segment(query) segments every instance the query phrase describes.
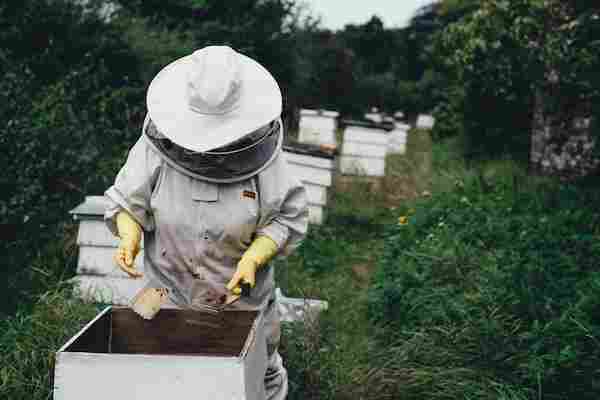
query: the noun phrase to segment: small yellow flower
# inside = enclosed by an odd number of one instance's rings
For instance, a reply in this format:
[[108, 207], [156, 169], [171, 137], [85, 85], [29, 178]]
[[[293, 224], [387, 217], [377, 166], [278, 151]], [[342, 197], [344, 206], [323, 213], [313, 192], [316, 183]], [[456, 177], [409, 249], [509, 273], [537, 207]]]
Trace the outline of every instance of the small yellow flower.
[[398, 219], [398, 225], [407, 225], [408, 223], [408, 217], [406, 216], [400, 216]]

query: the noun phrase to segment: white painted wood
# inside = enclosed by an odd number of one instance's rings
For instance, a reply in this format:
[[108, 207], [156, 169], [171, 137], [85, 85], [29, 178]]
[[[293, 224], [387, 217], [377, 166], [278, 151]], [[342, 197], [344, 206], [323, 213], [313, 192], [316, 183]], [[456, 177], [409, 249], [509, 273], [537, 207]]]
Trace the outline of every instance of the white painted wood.
[[311, 319], [317, 316], [319, 312], [328, 309], [328, 302], [323, 300], [299, 298], [291, 298], [283, 295], [280, 288], [276, 288], [275, 293], [278, 309], [281, 321], [287, 322], [304, 321], [307, 319]]
[[109, 306], [68, 341], [55, 355], [53, 399], [58, 400], [79, 400], [134, 399], [155, 400], [174, 399], [263, 400], [265, 396], [263, 383], [267, 365], [267, 355], [264, 324], [262, 313], [258, 317], [250, 330], [240, 356], [168, 355], [99, 353], [87, 352], [70, 352], [68, 346], [80, 336], [88, 331], [98, 319], [111, 310]]
[[[120, 270], [116, 265], [113, 259], [117, 249], [116, 247], [94, 246], [80, 246], [77, 267], [77, 274], [88, 275], [102, 275], [119, 278], [127, 277], [126, 273]], [[134, 261], [134, 265], [140, 272], [144, 273], [144, 253], [142, 249], [136, 257]]]
[[299, 134], [298, 138], [299, 142], [304, 143], [336, 145], [335, 132], [335, 121], [333, 118], [321, 115], [301, 115], [299, 123]]
[[389, 147], [388, 148], [388, 154], [405, 154], [406, 152], [406, 144], [404, 143], [390, 143]]
[[385, 157], [386, 151], [386, 147], [378, 144], [372, 144], [353, 142], [346, 142], [343, 144], [342, 153], [344, 155], [351, 155], [361, 157], [365, 157], [380, 158]]
[[312, 204], [308, 204], [309, 214], [309, 223], [316, 224], [322, 224], [324, 216], [324, 214], [322, 206]]
[[388, 154], [403, 154], [406, 152], [407, 132], [403, 130], [397, 129], [389, 133], [389, 138], [387, 150], [388, 150]]
[[322, 110], [321, 112], [323, 116], [325, 116], [331, 118], [336, 118], [339, 116], [339, 112], [327, 110]]
[[290, 173], [295, 176], [303, 182], [308, 182], [319, 185], [324, 186], [331, 186], [332, 182], [332, 173], [330, 170], [318, 168], [307, 168], [303, 166], [296, 164], [289, 163], [289, 167]]
[[402, 119], [404, 117], [404, 113], [400, 111], [396, 111], [394, 114], [394, 118], [398, 119]]
[[[113, 235], [108, 228], [103, 220], [89, 219], [80, 219], [79, 229], [78, 233], [77, 242], [78, 246], [106, 246], [117, 247], [119, 243], [119, 238]], [[143, 239], [142, 237], [141, 248], [144, 247]]]
[[208, 398], [218, 400], [245, 399], [260, 399], [255, 396], [247, 397], [244, 388], [244, 367], [235, 357], [175, 356], [115, 354], [79, 353], [58, 353], [56, 359], [54, 389], [54, 400], [72, 400], [141, 399], [150, 400]]
[[145, 279], [119, 278], [105, 276], [83, 275], [77, 275], [73, 279], [75, 295], [80, 298], [90, 301], [118, 305], [129, 305], [139, 290], [143, 288], [147, 282]]
[[342, 155], [340, 158], [340, 169], [343, 175], [381, 176], [385, 176], [385, 158], [365, 158], [354, 156]]
[[289, 152], [285, 152], [287, 162], [289, 163], [306, 166], [314, 168], [319, 168], [331, 170], [335, 169], [335, 164], [334, 160], [329, 158], [323, 157], [312, 156], [308, 155]]
[[319, 111], [318, 110], [310, 109], [302, 109], [300, 110], [300, 114], [301, 116], [310, 115], [318, 115]]
[[417, 128], [430, 129], [432, 129], [435, 123], [435, 119], [430, 115], [420, 114], [418, 117], [416, 124]]
[[383, 116], [379, 113], [376, 112], [373, 112], [365, 114], [365, 118], [373, 121], [376, 123], [381, 123], [383, 120]]
[[395, 130], [400, 130], [409, 131], [411, 128], [411, 126], [407, 124], [397, 122], [395, 125]]
[[[387, 145], [387, 133], [382, 130], [369, 128], [352, 126], [348, 126], [344, 132], [344, 144], [348, 142], [353, 142], [371, 144], [378, 144], [383, 146]], [[343, 153], [343, 147], [342, 150]]]
[[348, 126], [345, 131], [340, 160], [340, 169], [343, 175], [383, 176], [385, 173], [385, 156], [387, 152], [388, 140], [388, 134], [380, 129], [352, 126]]

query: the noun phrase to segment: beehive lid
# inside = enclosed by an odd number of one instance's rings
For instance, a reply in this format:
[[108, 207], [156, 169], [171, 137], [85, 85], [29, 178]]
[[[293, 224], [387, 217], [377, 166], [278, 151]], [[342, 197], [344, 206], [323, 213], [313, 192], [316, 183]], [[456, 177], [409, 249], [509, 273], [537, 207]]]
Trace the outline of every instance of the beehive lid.
[[337, 148], [332, 148], [320, 145], [311, 144], [307, 143], [291, 142], [287, 142], [283, 147], [284, 151], [292, 153], [324, 158], [333, 159], [338, 152]]
[[86, 196], [84, 201], [68, 213], [74, 216], [72, 217], [75, 219], [83, 219], [102, 218], [109, 201], [105, 196]]

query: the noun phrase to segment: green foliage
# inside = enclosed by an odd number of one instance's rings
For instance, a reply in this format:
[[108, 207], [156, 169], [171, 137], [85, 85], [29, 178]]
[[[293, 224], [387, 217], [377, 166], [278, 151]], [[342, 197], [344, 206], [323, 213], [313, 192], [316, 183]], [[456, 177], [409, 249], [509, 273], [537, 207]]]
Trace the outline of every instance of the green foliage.
[[[29, 283], [22, 273], [23, 265], [28, 265], [50, 241], [55, 241], [62, 228], [58, 224], [68, 216], [67, 211], [74, 206], [87, 194], [102, 193], [108, 186], [116, 171], [103, 169], [109, 163], [105, 160], [118, 158], [138, 134], [137, 124], [143, 111], [144, 90], [138, 78], [137, 59], [122, 40], [119, 29], [100, 20], [96, 14], [90, 13], [70, 1], [32, 1], [8, 2], [0, 8], [0, 24], [11, 27], [0, 34], [3, 50], [0, 55], [0, 113], [3, 122], [0, 126], [0, 147], [2, 151], [0, 185], [0, 207], [2, 240], [1, 251], [3, 291], [13, 300], [3, 304], [1, 311], [12, 312], [22, 296], [18, 295]], [[44, 289], [42, 284], [39, 288], [27, 287], [33, 296]], [[60, 272], [67, 266], [56, 266]]]
[[[423, 351], [413, 353], [396, 364], [401, 368], [422, 366], [433, 371], [438, 368], [462, 370], [483, 380], [521, 388], [519, 398], [547, 397], [593, 399], [600, 394], [595, 363], [600, 355], [598, 344], [600, 336], [600, 302], [597, 295], [600, 279], [596, 266], [600, 258], [599, 224], [598, 195], [594, 190], [548, 184], [533, 184], [518, 174], [497, 173], [497, 178], [489, 178], [489, 172], [465, 175], [455, 181], [453, 190], [416, 203], [412, 214], [404, 207], [400, 213], [408, 216], [408, 224], [390, 226], [386, 233], [384, 252], [380, 258], [369, 302], [372, 321], [386, 326], [381, 342], [401, 348], [416, 340], [423, 341]], [[457, 377], [452, 386], [469, 387], [472, 377]]]
[[463, 106], [456, 110], [455, 120], [462, 120], [472, 153], [497, 155], [507, 153], [524, 160], [528, 158], [528, 147], [536, 91], [546, 89], [550, 81], [557, 80], [558, 84], [553, 96], [546, 96], [545, 111], [553, 114], [560, 110], [575, 111], [588, 118], [591, 112], [589, 104], [597, 104], [600, 92], [600, 82], [592, 71], [597, 69], [600, 64], [600, 59], [594, 49], [598, 44], [593, 38], [600, 30], [597, 20], [598, 6], [577, 7], [569, 2], [553, 1], [520, 0], [516, 1], [483, 1], [478, 11], [456, 23], [451, 24], [437, 36], [434, 54], [442, 68], [452, 82], [465, 92]]
[[95, 306], [71, 298], [69, 294], [69, 288], [63, 287], [46, 293], [37, 300], [31, 313], [19, 313], [8, 320], [0, 320], [0, 398], [15, 400], [39, 400], [51, 398], [52, 394], [54, 367], [54, 353], [98, 313], [99, 309]]

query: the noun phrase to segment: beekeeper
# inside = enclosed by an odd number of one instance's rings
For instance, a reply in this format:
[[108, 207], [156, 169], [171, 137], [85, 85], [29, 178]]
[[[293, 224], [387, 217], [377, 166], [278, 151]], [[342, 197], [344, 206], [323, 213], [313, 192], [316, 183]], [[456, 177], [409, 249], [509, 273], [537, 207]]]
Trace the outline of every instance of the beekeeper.
[[[130, 150], [127, 160], [116, 177], [114, 184], [105, 193], [111, 202], [104, 215], [110, 230], [121, 239], [115, 258], [120, 268], [131, 276], [146, 279], [147, 286], [169, 288], [170, 301], [177, 307], [185, 308], [214, 303], [215, 296], [237, 288], [244, 280], [252, 286], [250, 296], [240, 300], [232, 306], [238, 309], [264, 309], [265, 324], [269, 359], [265, 380], [266, 399], [284, 399], [287, 393], [287, 374], [277, 350], [280, 335], [279, 318], [274, 301], [274, 272], [268, 261], [277, 255], [287, 256], [299, 243], [306, 233], [308, 221], [306, 191], [299, 181], [290, 174], [282, 148], [283, 133], [281, 92], [273, 76], [259, 63], [227, 46], [208, 46], [169, 64], [154, 77], [147, 91], [147, 113], [141, 136]], [[144, 276], [132, 264], [140, 248], [142, 232], [144, 237]]]

